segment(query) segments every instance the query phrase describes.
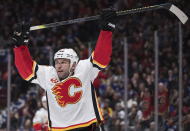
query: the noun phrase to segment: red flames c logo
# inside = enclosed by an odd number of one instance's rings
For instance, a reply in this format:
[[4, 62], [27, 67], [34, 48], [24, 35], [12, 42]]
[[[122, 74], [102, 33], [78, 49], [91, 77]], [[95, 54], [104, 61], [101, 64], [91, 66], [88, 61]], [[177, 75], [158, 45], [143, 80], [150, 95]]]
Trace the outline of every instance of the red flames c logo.
[[82, 87], [82, 85], [81, 81], [77, 78], [72, 77], [70, 78], [69, 78], [62, 82], [55, 85], [52, 89], [54, 95], [56, 95], [55, 97], [57, 102], [61, 107], [65, 107], [68, 104], [74, 104], [78, 102], [81, 98], [83, 92], [81, 91], [77, 91], [73, 93], [75, 94], [71, 95], [70, 92], [70, 87], [73, 86], [75, 87], [73, 88], [78, 88]]

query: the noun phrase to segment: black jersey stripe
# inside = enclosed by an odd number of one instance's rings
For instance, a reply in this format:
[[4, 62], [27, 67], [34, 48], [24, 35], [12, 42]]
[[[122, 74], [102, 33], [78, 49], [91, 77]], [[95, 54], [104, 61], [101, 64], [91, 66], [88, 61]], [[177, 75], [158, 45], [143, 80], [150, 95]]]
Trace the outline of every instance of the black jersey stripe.
[[48, 117], [50, 130], [52, 126], [52, 123], [50, 117], [50, 112], [49, 108], [48, 95], [46, 90], [46, 93], [47, 105]]
[[95, 113], [98, 123], [101, 123], [101, 120], [100, 115], [98, 110], [98, 106], [96, 101], [95, 90], [92, 83], [91, 82], [91, 86], [92, 100]]
[[38, 70], [38, 64], [36, 64], [34, 75], [30, 80], [27, 80], [30, 82], [35, 79], [37, 78], [37, 74], [36, 73]]
[[95, 67], [99, 69], [99, 70], [103, 70], [105, 68], [102, 68], [97, 65], [93, 63], [93, 60], [91, 56], [90, 61], [92, 63], [93, 67]]

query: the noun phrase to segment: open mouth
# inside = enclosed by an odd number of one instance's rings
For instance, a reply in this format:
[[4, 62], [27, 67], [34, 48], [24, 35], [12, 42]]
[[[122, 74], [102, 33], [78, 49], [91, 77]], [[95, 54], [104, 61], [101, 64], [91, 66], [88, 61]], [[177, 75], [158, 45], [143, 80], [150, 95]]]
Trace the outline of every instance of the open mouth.
[[63, 73], [63, 71], [56, 71], [59, 73]]

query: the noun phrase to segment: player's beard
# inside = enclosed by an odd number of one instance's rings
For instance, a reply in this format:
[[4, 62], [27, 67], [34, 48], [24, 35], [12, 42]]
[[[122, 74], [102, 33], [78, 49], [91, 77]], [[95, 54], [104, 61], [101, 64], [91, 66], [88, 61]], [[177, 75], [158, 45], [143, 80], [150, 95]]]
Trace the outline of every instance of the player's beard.
[[68, 71], [66, 72], [57, 72], [58, 76], [60, 80], [61, 81], [65, 79], [69, 76], [70, 72]]

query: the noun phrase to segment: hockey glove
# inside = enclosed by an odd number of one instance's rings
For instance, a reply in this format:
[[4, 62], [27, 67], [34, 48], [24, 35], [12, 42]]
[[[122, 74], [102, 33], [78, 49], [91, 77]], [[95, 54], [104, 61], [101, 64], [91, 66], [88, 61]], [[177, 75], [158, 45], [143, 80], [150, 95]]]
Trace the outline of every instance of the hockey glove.
[[100, 28], [103, 30], [108, 31], [112, 31], [113, 32], [115, 28], [117, 15], [116, 13], [117, 12], [110, 8], [106, 9], [105, 9], [101, 11], [100, 16]]
[[22, 45], [26, 45], [28, 44], [30, 31], [29, 28], [30, 30], [30, 25], [25, 23], [26, 22], [22, 22], [22, 23], [17, 24], [13, 33], [13, 35], [11, 39], [12, 39], [12, 46], [14, 47], [18, 47]]

